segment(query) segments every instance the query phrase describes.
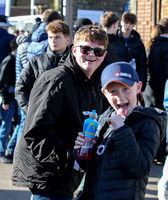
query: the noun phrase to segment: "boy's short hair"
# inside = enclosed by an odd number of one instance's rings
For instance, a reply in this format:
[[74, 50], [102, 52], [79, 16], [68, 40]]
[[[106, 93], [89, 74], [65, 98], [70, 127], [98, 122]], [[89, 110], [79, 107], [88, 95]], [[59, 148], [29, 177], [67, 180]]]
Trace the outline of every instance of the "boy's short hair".
[[102, 28], [106, 28], [104, 27], [109, 28], [113, 25], [113, 24], [120, 20], [120, 18], [118, 14], [111, 11], [107, 11], [101, 15], [100, 20], [100, 21]]
[[122, 16], [122, 21], [126, 23], [135, 24], [137, 23], [137, 16], [134, 14], [128, 11], [126, 12], [124, 12]]
[[92, 25], [86, 25], [82, 27], [78, 29], [79, 30], [75, 33], [74, 40], [74, 45], [78, 44], [81, 41], [90, 41], [94, 43], [96, 43], [100, 45], [103, 45], [106, 50], [108, 43], [108, 37], [106, 33], [103, 29], [98, 26]]
[[117, 82], [122, 84], [126, 86], [127, 87], [133, 87], [134, 83], [135, 82], [139, 82], [139, 77], [136, 71], [129, 63], [125, 62], [116, 62], [111, 64], [106, 67], [105, 68], [102, 72], [101, 77], [101, 85], [103, 90], [107, 87], [108, 87], [109, 84], [113, 82]]
[[62, 19], [59, 13], [56, 11], [52, 9], [48, 9], [44, 11], [43, 14], [43, 22], [48, 23], [54, 20], [60, 19], [61, 20]]
[[70, 31], [69, 27], [67, 23], [61, 20], [55, 20], [51, 22], [46, 26], [46, 32], [48, 33], [49, 31], [53, 33], [59, 33], [59, 32], [63, 33], [64, 36], [70, 36]]
[[162, 18], [159, 23], [161, 32], [161, 34], [167, 34], [168, 32], [168, 18]]

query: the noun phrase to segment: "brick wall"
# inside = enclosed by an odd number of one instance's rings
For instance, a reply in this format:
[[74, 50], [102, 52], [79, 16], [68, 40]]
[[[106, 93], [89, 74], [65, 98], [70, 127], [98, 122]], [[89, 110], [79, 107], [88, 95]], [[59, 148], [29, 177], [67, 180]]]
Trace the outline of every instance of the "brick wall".
[[168, 17], [168, 0], [162, 0], [161, 13], [161, 18], [166, 17]]
[[[131, 11], [137, 15], [138, 22], [136, 28], [136, 29], [139, 33], [144, 43], [145, 44], [151, 37], [151, 32], [154, 25], [158, 23], [160, 19], [164, 17], [168, 17], [168, 0], [164, 0], [160, 1], [161, 0], [156, 0], [156, 9], [155, 11], [154, 0], [130, 0], [132, 5], [131, 6]], [[156, 14], [155, 16], [155, 12], [156, 10]]]
[[137, 5], [137, 17], [138, 21], [137, 26], [137, 30], [140, 34], [143, 41], [145, 44], [149, 39], [151, 34], [153, 19], [152, 21], [153, 15], [153, 0], [138, 0]]

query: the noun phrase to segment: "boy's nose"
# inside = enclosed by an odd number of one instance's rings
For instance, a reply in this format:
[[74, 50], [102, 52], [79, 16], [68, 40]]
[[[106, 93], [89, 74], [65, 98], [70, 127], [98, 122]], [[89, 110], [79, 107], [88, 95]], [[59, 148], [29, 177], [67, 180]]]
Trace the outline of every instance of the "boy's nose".
[[88, 52], [88, 56], [90, 53], [91, 55], [95, 55], [94, 52], [94, 50], [92, 49]]
[[118, 98], [121, 102], [125, 97], [125, 95], [123, 93], [119, 93], [118, 96]]

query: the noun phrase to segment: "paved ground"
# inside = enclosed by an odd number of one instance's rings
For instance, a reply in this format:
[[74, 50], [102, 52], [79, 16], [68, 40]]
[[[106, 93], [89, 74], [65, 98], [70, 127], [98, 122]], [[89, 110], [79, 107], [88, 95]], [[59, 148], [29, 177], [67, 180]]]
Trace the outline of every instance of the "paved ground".
[[[1, 164], [0, 162], [0, 200], [30, 200], [30, 193], [27, 188], [20, 188], [12, 186], [11, 180], [10, 179], [12, 171], [12, 164]], [[146, 200], [157, 200], [157, 183], [160, 177], [161, 177], [163, 165], [156, 165], [154, 164], [151, 171], [149, 181], [147, 188], [146, 196]]]
[[163, 165], [158, 165], [154, 164], [151, 171], [148, 184], [147, 186], [146, 197], [145, 199], [148, 200], [158, 200], [157, 195], [157, 183], [160, 178], [162, 175], [162, 173]]

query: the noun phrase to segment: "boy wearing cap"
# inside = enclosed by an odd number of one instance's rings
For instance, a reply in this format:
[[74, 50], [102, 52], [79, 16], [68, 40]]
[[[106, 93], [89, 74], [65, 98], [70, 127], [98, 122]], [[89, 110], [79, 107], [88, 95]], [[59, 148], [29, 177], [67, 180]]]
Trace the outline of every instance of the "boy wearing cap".
[[[153, 108], [144, 108], [140, 106], [137, 106], [137, 94], [141, 91], [142, 85], [141, 80], [140, 82], [136, 71], [127, 62], [117, 62], [107, 66], [103, 71], [101, 77], [102, 92], [106, 97], [111, 105], [112, 106], [102, 114], [99, 119], [99, 125], [97, 133], [96, 142], [93, 148], [92, 157], [88, 164], [86, 174], [86, 179], [83, 193], [80, 200], [86, 199], [91, 200], [100, 200], [104, 199], [109, 200], [139, 200], [145, 199], [145, 192], [149, 173], [158, 148], [161, 141], [165, 134], [166, 126], [166, 114], [164, 111]], [[79, 133], [75, 145], [74, 149], [80, 149], [82, 145], [85, 141], [82, 133]], [[83, 169], [85, 169], [85, 163], [78, 160], [78, 162]]]

